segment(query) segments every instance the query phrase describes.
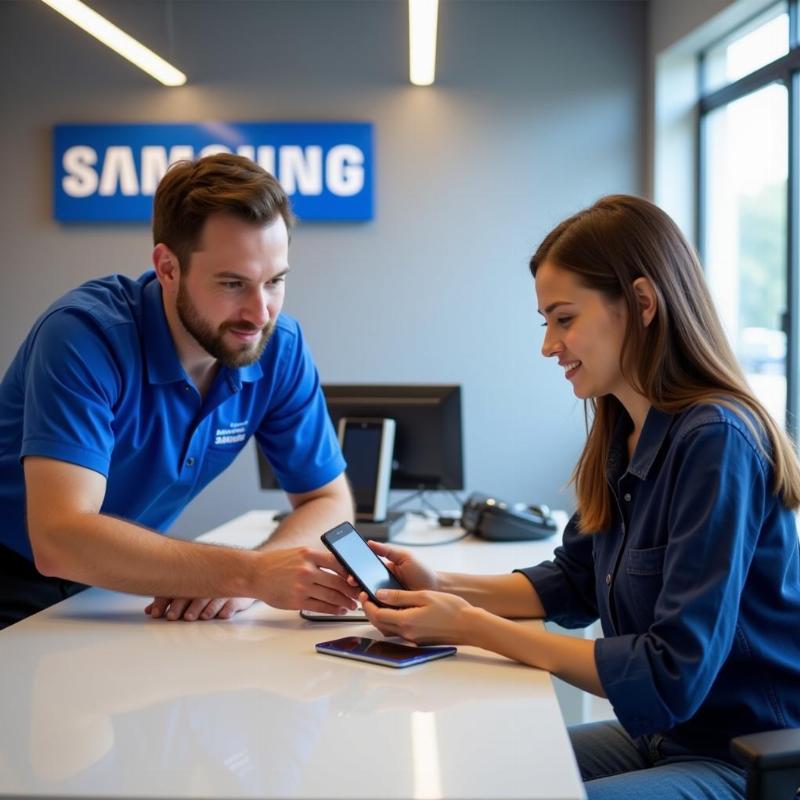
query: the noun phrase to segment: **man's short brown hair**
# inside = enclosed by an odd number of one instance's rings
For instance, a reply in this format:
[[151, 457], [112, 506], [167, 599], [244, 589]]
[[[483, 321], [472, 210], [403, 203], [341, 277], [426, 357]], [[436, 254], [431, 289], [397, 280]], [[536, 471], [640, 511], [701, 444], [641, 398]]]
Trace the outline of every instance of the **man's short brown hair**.
[[192, 161], [180, 161], [171, 166], [159, 184], [154, 198], [153, 227], [154, 244], [164, 243], [176, 254], [183, 273], [188, 269], [191, 253], [198, 249], [203, 227], [207, 219], [214, 214], [228, 214], [260, 226], [268, 225], [281, 215], [289, 231], [295, 222], [287, 195], [277, 180], [253, 161], [245, 157], [231, 154], [215, 154]]

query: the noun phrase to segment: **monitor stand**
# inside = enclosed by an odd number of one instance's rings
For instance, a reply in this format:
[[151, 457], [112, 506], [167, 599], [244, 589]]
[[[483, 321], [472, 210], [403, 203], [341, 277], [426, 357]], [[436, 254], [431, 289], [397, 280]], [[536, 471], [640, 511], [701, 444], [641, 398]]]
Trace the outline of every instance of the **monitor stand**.
[[364, 539], [370, 539], [382, 542], [390, 541], [392, 539], [402, 531], [406, 524], [407, 516], [406, 512], [393, 511], [387, 513], [386, 520], [379, 522], [374, 521], [356, 520], [355, 527]]

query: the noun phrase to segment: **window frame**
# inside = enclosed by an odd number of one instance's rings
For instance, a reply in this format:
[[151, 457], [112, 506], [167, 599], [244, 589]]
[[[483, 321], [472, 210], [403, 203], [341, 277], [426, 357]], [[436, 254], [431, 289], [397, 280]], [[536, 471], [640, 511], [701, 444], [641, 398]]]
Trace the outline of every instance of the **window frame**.
[[[696, 228], [699, 254], [704, 263], [707, 222], [705, 217], [707, 146], [705, 120], [710, 113], [774, 83], [780, 83], [788, 89], [788, 161], [787, 194], [786, 310], [784, 321], [787, 342], [786, 351], [786, 431], [796, 442], [800, 435], [800, 126], [797, 121], [800, 110], [800, 44], [798, 40], [799, 0], [788, 0], [786, 4], [789, 17], [789, 49], [786, 54], [729, 84], [710, 92], [705, 93], [706, 54], [737, 29], [730, 31], [704, 48], [698, 55], [698, 96], [696, 123]], [[743, 30], [753, 19], [764, 14], [763, 10], [736, 27]]]

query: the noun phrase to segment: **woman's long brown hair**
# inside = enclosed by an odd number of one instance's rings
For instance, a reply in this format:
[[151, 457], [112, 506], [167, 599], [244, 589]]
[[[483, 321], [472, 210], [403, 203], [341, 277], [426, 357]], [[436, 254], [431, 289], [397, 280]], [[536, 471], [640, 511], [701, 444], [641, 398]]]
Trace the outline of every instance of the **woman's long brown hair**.
[[[673, 414], [699, 403], [716, 403], [735, 410], [761, 443], [765, 432], [770, 444], [762, 448], [775, 473], [773, 491], [792, 510], [800, 505], [800, 467], [793, 445], [752, 392], [728, 342], [716, 312], [697, 257], [673, 220], [655, 205], [643, 199], [625, 195], [611, 195], [566, 220], [550, 232], [529, 261], [533, 276], [545, 261], [575, 274], [583, 285], [616, 300], [625, 299], [628, 323], [620, 356], [622, 376], [657, 409]], [[612, 518], [611, 496], [605, 471], [612, 433], [624, 407], [613, 395], [587, 400], [587, 419], [592, 416], [587, 441], [572, 477], [576, 489], [581, 531], [594, 532], [608, 528]], [[641, 276], [649, 280], [657, 297], [657, 314], [648, 326], [643, 325], [632, 283]]]

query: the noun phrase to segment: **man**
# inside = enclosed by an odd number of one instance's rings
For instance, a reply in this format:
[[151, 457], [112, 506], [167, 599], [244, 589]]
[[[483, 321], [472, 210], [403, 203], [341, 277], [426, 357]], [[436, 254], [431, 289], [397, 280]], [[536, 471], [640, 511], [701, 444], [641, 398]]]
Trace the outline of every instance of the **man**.
[[[276, 607], [334, 612], [354, 606], [352, 590], [331, 554], [310, 547], [324, 530], [352, 516], [352, 499], [343, 473], [344, 463], [326, 409], [315, 368], [296, 321], [281, 315], [288, 264], [288, 233], [293, 221], [288, 199], [275, 179], [247, 158], [217, 155], [174, 165], [160, 182], [154, 201], [152, 271], [135, 280], [118, 275], [85, 283], [53, 304], [33, 326], [0, 385], [0, 628], [12, 623], [90, 585], [155, 597], [145, 610], [154, 617], [174, 619], [227, 618], [260, 599]], [[263, 449], [295, 509], [266, 543], [251, 551], [174, 540], [160, 535], [195, 495], [233, 460], [252, 435]]]

